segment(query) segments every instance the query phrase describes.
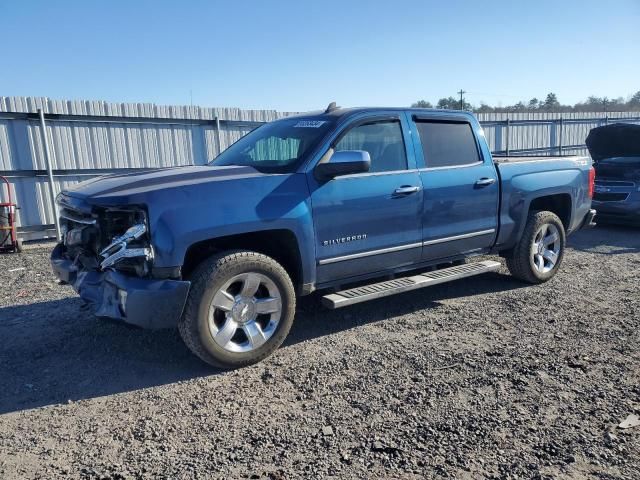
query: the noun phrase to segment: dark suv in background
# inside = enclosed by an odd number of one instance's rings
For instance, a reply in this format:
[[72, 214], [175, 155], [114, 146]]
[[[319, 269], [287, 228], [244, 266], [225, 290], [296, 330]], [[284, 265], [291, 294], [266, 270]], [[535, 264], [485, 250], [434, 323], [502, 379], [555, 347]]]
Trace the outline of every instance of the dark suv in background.
[[598, 223], [620, 223], [640, 226], [640, 125], [624, 124], [614, 124], [592, 129], [587, 138], [586, 142], [593, 160], [596, 173], [593, 205], [598, 213]]

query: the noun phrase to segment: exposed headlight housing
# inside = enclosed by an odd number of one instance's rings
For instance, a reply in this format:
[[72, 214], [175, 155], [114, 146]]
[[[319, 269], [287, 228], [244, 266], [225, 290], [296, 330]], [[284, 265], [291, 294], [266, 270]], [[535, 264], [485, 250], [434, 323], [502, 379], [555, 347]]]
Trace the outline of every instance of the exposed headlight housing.
[[142, 208], [122, 210], [106, 210], [101, 223], [104, 240], [109, 242], [106, 247], [102, 248], [99, 254], [100, 260], [100, 269], [115, 268], [125, 270], [132, 270], [139, 276], [145, 276], [149, 271], [149, 265], [153, 258], [153, 250], [150, 244], [148, 232], [148, 225], [146, 213]]

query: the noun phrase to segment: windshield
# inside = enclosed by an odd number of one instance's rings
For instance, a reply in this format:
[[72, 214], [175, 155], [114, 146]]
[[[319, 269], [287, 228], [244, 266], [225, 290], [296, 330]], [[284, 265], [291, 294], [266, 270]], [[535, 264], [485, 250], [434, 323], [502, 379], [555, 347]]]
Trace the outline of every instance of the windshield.
[[250, 166], [264, 172], [285, 173], [293, 172], [308, 153], [315, 148], [332, 126], [334, 121], [314, 118], [292, 118], [265, 124], [250, 132], [228, 148], [209, 164], [215, 166], [239, 165], [244, 166]]

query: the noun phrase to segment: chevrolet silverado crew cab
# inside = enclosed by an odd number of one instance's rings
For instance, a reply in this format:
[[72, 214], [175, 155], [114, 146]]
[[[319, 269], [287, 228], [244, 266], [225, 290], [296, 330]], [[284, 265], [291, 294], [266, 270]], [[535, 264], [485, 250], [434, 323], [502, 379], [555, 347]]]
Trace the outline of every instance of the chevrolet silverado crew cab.
[[567, 234], [591, 223], [596, 211], [591, 210], [594, 174], [589, 157], [492, 158], [480, 125], [471, 113], [438, 110], [385, 108], [341, 109], [332, 104], [324, 111], [281, 119], [261, 126], [236, 142], [209, 164], [105, 176], [80, 183], [60, 193], [57, 200], [64, 236], [52, 253], [52, 267], [59, 279], [70, 284], [98, 315], [149, 328], [177, 327], [188, 348], [205, 362], [218, 367], [235, 368], [263, 360], [283, 342], [293, 323], [297, 297], [323, 290], [322, 302], [332, 309], [498, 269], [501, 263], [491, 260], [465, 261], [471, 257], [492, 254], [503, 256], [512, 275], [528, 283], [542, 283], [555, 276], [562, 262]]

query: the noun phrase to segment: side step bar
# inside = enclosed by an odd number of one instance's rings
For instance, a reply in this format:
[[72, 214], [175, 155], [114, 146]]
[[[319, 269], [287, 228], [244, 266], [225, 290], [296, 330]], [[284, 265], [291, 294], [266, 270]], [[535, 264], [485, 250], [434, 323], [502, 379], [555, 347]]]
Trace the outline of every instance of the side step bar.
[[489, 260], [446, 268], [408, 277], [399, 278], [363, 286], [328, 294], [322, 297], [322, 304], [326, 307], [333, 309], [409, 291], [489, 272], [498, 270], [501, 266], [500, 262]]

